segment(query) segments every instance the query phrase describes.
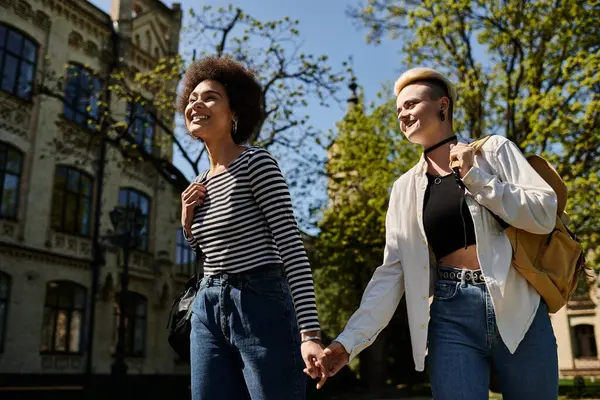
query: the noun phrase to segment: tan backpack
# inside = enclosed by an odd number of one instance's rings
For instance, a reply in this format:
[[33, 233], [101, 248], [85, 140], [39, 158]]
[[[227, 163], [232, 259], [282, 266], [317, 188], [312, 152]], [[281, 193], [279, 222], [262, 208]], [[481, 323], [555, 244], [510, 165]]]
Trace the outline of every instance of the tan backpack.
[[[561, 309], [566, 303], [578, 284], [580, 274], [586, 270], [585, 262], [581, 245], [566, 225], [569, 221], [569, 216], [564, 212], [567, 201], [567, 188], [564, 182], [552, 165], [542, 157], [538, 155], [527, 155], [526, 159], [541, 177], [550, 185], [557, 195], [557, 209], [556, 224], [554, 230], [548, 234], [535, 234], [510, 226], [505, 230], [513, 249], [513, 265], [538, 292], [546, 302], [550, 312], [554, 313]], [[479, 151], [489, 136], [470, 143], [470, 146]], [[451, 165], [453, 169], [460, 166], [455, 160]]]

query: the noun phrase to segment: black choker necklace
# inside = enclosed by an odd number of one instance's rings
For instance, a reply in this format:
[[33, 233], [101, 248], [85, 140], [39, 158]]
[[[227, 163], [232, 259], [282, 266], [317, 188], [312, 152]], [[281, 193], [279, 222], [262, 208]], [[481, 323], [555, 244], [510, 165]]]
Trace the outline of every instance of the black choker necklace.
[[449, 142], [457, 140], [457, 139], [456, 135], [452, 135], [454, 136], [449, 137], [434, 145], [424, 150], [424, 154], [426, 154]]

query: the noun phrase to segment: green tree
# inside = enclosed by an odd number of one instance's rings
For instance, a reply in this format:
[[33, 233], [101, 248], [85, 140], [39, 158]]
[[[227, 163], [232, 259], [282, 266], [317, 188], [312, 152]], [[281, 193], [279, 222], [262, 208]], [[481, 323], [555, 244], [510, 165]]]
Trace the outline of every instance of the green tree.
[[[356, 105], [352, 106], [344, 120], [338, 124], [336, 137], [330, 149], [327, 165], [329, 204], [324, 208], [322, 218], [319, 224], [320, 232], [314, 243], [315, 259], [315, 281], [319, 314], [325, 333], [330, 337], [335, 337], [344, 327], [351, 315], [358, 307], [362, 294], [376, 267], [381, 263], [385, 241], [385, 219], [391, 186], [396, 179], [416, 162], [421, 150], [410, 143], [401, 135], [393, 110], [393, 100], [377, 107], [365, 107], [360, 100]], [[361, 368], [361, 378], [369, 380], [369, 372]], [[372, 363], [365, 363], [370, 369], [374, 371]], [[380, 357], [382, 352], [374, 352], [376, 357]]]
[[593, 0], [576, 1], [520, 0], [493, 1], [411, 0], [400, 2], [389, 0], [367, 0], [363, 7], [349, 10], [349, 15], [369, 29], [367, 40], [378, 44], [387, 37], [397, 41], [405, 56], [406, 67], [431, 66], [445, 72], [456, 82], [459, 96], [456, 107], [455, 129], [464, 135], [477, 138], [487, 134], [502, 134], [515, 142], [526, 152], [545, 153], [571, 188], [568, 210], [572, 215], [573, 227], [589, 249], [596, 248], [600, 243], [599, 197], [600, 149], [600, 36], [598, 30], [600, 3]]

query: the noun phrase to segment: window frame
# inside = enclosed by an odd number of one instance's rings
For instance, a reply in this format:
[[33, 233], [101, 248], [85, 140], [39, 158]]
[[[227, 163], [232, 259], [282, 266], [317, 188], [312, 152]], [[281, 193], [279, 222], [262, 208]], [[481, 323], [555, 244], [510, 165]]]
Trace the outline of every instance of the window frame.
[[[92, 229], [92, 213], [93, 203], [94, 179], [90, 174], [83, 170], [66, 165], [57, 165], [55, 169], [52, 196], [51, 226], [54, 231], [84, 237], [90, 237]], [[73, 195], [77, 196], [76, 217], [75, 223], [76, 227], [74, 230], [65, 227], [65, 221], [68, 214], [67, 209], [67, 202], [66, 200], [69, 195]], [[87, 201], [88, 208], [87, 217], [88, 221], [87, 232], [83, 232], [83, 220], [80, 215], [81, 200]], [[70, 174], [78, 174], [79, 176], [77, 181], [80, 192], [75, 192], [68, 188], [68, 184], [70, 179]], [[57, 178], [59, 169], [65, 170], [65, 187], [57, 189]], [[54, 211], [60, 207], [61, 215], [61, 223], [55, 226], [54, 219]], [[88, 179], [89, 191], [87, 195], [82, 193], [83, 179]], [[55, 204], [56, 190], [61, 190], [61, 204]]]
[[[595, 326], [591, 324], [579, 324], [572, 327], [576, 346], [573, 356], [574, 359], [593, 360], [598, 360], [598, 349], [596, 341], [596, 337]], [[590, 348], [591, 356], [583, 356], [582, 352], [583, 354], [581, 343], [584, 340], [589, 340], [593, 340], [588, 344], [591, 344]], [[582, 331], [589, 328], [589, 332]]]
[[[147, 207], [148, 211], [146, 215], [146, 220], [145, 231], [141, 234], [140, 238], [144, 239], [137, 244], [134, 249], [145, 252], [149, 252], [150, 248], [149, 237], [151, 220], [152, 210], [152, 205], [151, 198], [143, 192], [137, 189], [130, 187], [120, 187], [119, 191], [118, 202], [118, 206], [128, 206], [130, 203], [130, 194], [135, 193], [138, 199], [137, 204], [133, 205], [141, 208], [139, 200], [143, 198], [147, 201]], [[125, 204], [121, 203], [121, 197], [122, 192], [127, 192], [127, 201]]]
[[[40, 350], [40, 354], [82, 355], [84, 348], [84, 343], [85, 321], [87, 309], [87, 298], [88, 292], [86, 287], [75, 282], [66, 280], [55, 280], [47, 282], [43, 311]], [[56, 350], [56, 337], [59, 314], [59, 312], [67, 312], [65, 346], [65, 350]], [[49, 289], [52, 284], [56, 284], [60, 289], [60, 286], [64, 286], [63, 290], [67, 289], [71, 291], [70, 296], [70, 306], [60, 306], [60, 296], [61, 290], [57, 288], [57, 294], [55, 304], [49, 304]], [[70, 351], [72, 337], [71, 336], [71, 325], [73, 313], [79, 311], [80, 313], [80, 322], [78, 335], [79, 345], [77, 351]], [[49, 308], [51, 312], [52, 319], [48, 328], [51, 332], [51, 339], [49, 343], [48, 349], [43, 349], [46, 338], [44, 334], [46, 326], [46, 312]], [[77, 307], [76, 300], [76, 291], [81, 291], [83, 302], [81, 307]]]
[[12, 276], [5, 272], [0, 271], [0, 286], [4, 280], [6, 282], [7, 288], [5, 297], [0, 296], [0, 304], [4, 303], [4, 310], [2, 315], [0, 315], [0, 354], [4, 352], [8, 322], [8, 317], [10, 301], [12, 284]]
[[[151, 154], [155, 142], [156, 134], [156, 119], [151, 113], [147, 111], [146, 107], [136, 102], [129, 102], [127, 105], [127, 119], [126, 121], [129, 128], [128, 130], [135, 143], [141, 148], [148, 153]], [[148, 142], [146, 142], [147, 138], [146, 131], [142, 130], [142, 136], [140, 141], [140, 133], [137, 129], [140, 124], [144, 128], [146, 128], [143, 124], [148, 124], [152, 127], [152, 132]]]
[[[0, 42], [0, 91], [8, 94], [23, 101], [30, 103], [32, 102], [36, 76], [40, 45], [35, 39], [23, 31], [10, 25], [0, 22], [0, 28], [5, 28], [5, 34], [4, 43]], [[4, 89], [2, 84], [7, 53], [11, 56], [16, 59], [15, 77], [12, 91]], [[29, 64], [32, 68], [30, 86], [30, 90], [27, 96], [23, 96], [19, 95], [19, 89], [23, 64]], [[10, 32], [21, 36], [20, 53], [18, 55], [8, 48], [8, 40]], [[32, 61], [26, 58], [24, 54], [25, 46], [26, 41], [30, 42], [35, 49]]]
[[[138, 315], [135, 311], [133, 313], [129, 312], [125, 314], [125, 344], [124, 353], [126, 357], [138, 358], [142, 358], [146, 356], [147, 346], [148, 324], [148, 299], [141, 294], [133, 291], [127, 291], [128, 298], [127, 301], [127, 307], [129, 311], [133, 310], [137, 310], [138, 301], [143, 303], [144, 307], [144, 311], [143, 316]], [[113, 341], [113, 345], [115, 352], [118, 344], [118, 336], [120, 311], [120, 301], [121, 291], [115, 294], [115, 301], [113, 309], [114, 324]], [[143, 322], [142, 351], [134, 352], [136, 333], [136, 322], [141, 319]], [[132, 307], [132, 300], [137, 301]]]
[[[6, 150], [6, 165], [0, 165], [0, 219], [16, 221], [18, 220], [18, 213], [20, 198], [21, 182], [23, 174], [23, 167], [25, 155], [20, 149], [9, 143], [0, 141], [0, 153]], [[3, 214], [2, 210], [4, 195], [4, 186], [7, 173], [17, 177], [17, 185], [14, 205], [15, 203], [14, 215], [7, 214]], [[9, 155], [11, 151], [17, 154], [19, 158], [18, 174], [7, 170]]]
[[[65, 76], [65, 86], [62, 115], [65, 119], [74, 123], [83, 128], [96, 132], [104, 109], [98, 103], [95, 116], [86, 109], [91, 106], [93, 97], [97, 94], [97, 103], [102, 102], [103, 81], [92, 69], [88, 68], [81, 64], [74, 62], [69, 62], [67, 68], [67, 72]], [[81, 73], [86, 73], [87, 79], [89, 80], [93, 79], [97, 87], [94, 91], [83, 88], [81, 80]], [[69, 87], [71, 76], [73, 70], [77, 71], [74, 97], [73, 101], [69, 100]], [[85, 111], [78, 110], [78, 104], [85, 98]], [[78, 121], [78, 116], [82, 117], [82, 121]], [[72, 115], [67, 114], [67, 107]], [[92, 120], [91, 124], [87, 121]]]
[[[182, 276], [191, 277], [195, 272], [195, 252], [190, 246], [185, 238], [183, 233], [183, 229], [177, 229], [176, 252], [176, 276]], [[186, 259], [186, 255], [188, 257], [187, 261], [181, 263], [178, 261]]]

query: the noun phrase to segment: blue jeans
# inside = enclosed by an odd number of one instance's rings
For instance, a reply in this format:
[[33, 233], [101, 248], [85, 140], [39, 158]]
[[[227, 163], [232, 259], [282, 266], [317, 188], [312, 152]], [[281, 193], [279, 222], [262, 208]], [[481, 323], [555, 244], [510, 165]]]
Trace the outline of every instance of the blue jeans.
[[191, 353], [191, 387], [193, 400], [277, 400], [281, 399], [302, 400], [306, 399], [306, 379], [303, 371], [304, 365], [300, 351], [300, 336], [289, 286], [280, 265], [260, 266], [254, 270], [236, 274], [223, 273], [216, 276], [206, 276], [202, 279], [192, 308]]
[[432, 392], [436, 400], [487, 400], [491, 367], [497, 378], [504, 400], [556, 400], [558, 396], [558, 372], [557, 345], [545, 302], [541, 301], [531, 326], [514, 354], [510, 353], [500, 337], [496, 324], [492, 301], [485, 284], [474, 284], [440, 279], [435, 285], [434, 298], [431, 306], [428, 339], [428, 354]]

